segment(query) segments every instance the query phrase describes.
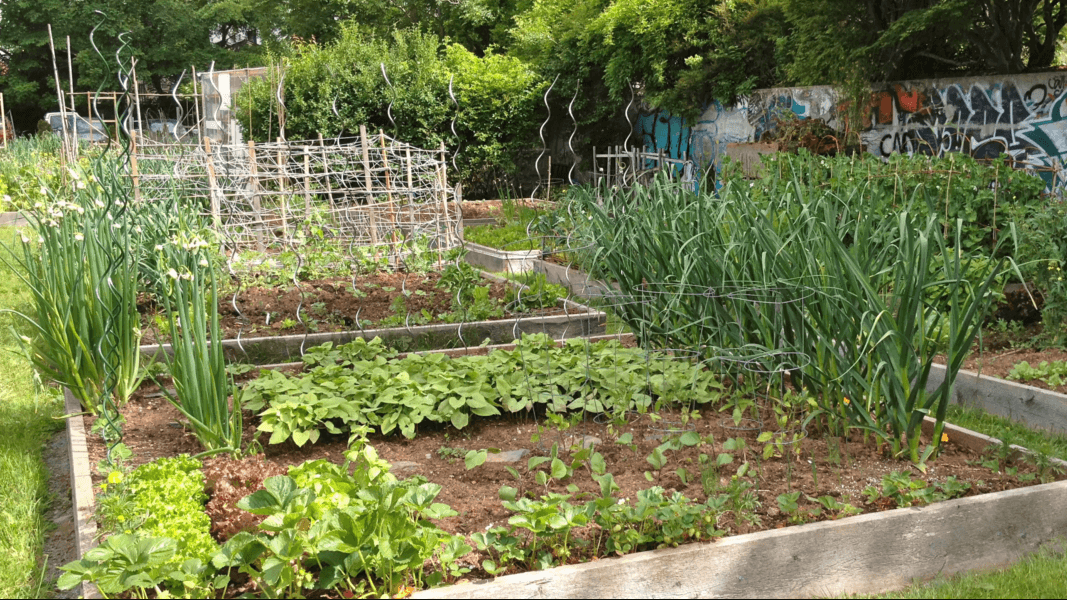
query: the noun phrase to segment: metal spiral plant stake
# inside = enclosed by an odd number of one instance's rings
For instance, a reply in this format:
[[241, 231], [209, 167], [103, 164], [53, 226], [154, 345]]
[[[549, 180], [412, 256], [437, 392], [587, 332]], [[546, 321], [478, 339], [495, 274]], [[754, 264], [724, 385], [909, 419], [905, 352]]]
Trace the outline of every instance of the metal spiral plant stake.
[[392, 112], [392, 108], [395, 101], [395, 89], [387, 74], [384, 63], [383, 61], [380, 65], [381, 72], [388, 88], [389, 88], [390, 97], [390, 101], [387, 107], [387, 117], [392, 125], [393, 129], [394, 137], [399, 137], [396, 121], [394, 119]]
[[[533, 202], [541, 186], [541, 179], [540, 162], [542, 158], [547, 151], [547, 144], [544, 135], [544, 130], [551, 118], [551, 109], [548, 100], [549, 95], [559, 78], [558, 74], [545, 92], [543, 99], [547, 112], [546, 118], [540, 127], [539, 132], [539, 136], [542, 143], [542, 151], [535, 160], [535, 170], [537, 174], [537, 184], [531, 193], [530, 201]], [[549, 172], [547, 177], [551, 178], [551, 172]]]
[[459, 116], [459, 104], [453, 90], [453, 86], [454, 74], [450, 76], [448, 88], [449, 96], [454, 106], [455, 110], [453, 117], [450, 124], [450, 129], [452, 134], [456, 141], [455, 150], [453, 151], [451, 160], [454, 171], [458, 173], [459, 169], [457, 162], [457, 158], [460, 152], [460, 137], [456, 130], [456, 126]]
[[580, 90], [580, 79], [576, 85], [575, 93], [568, 106], [568, 114], [572, 121], [574, 128], [568, 139], [568, 147], [572, 156], [572, 164], [568, 172], [568, 182], [573, 186], [575, 182], [573, 176], [574, 169], [576, 168], [578, 161], [578, 156], [573, 146], [573, 139], [577, 132], [578, 126], [576, 119], [573, 113], [573, 106], [578, 94]]
[[[624, 116], [628, 124], [627, 134], [623, 144], [623, 153], [628, 152], [630, 138], [632, 137], [634, 126], [630, 116], [630, 112], [635, 100], [635, 91], [632, 82], [628, 82], [628, 86], [631, 92], [631, 98], [624, 111]], [[627, 161], [624, 165], [623, 170], [622, 185], [630, 176], [626, 174], [633, 169], [633, 177], [636, 177], [636, 166]]]
[[[93, 282], [95, 298], [100, 305], [109, 307], [105, 316], [104, 331], [95, 348], [102, 360], [103, 384], [98, 402], [104, 423], [102, 434], [107, 449], [106, 460], [111, 463], [114, 450], [122, 441], [122, 431], [118, 409], [114, 401], [114, 393], [121, 367], [118, 363], [123, 359], [118, 348], [119, 337], [126, 334], [118, 328], [136, 326], [128, 321], [130, 317], [122, 303], [104, 303], [103, 294], [121, 295], [115, 284], [115, 278], [122, 277], [121, 285], [132, 285], [136, 277], [129, 272], [131, 260], [128, 192], [125, 186], [112, 186], [111, 191], [122, 193], [122, 199], [115, 198], [113, 194], [106, 194], [106, 202], [101, 212], [96, 213], [98, 222], [93, 225], [98, 231], [102, 224], [110, 230], [111, 238], [106, 241], [94, 235], [92, 240], [109, 260], [102, 277]], [[120, 47], [116, 52], [120, 70], [119, 79], [123, 89], [122, 100], [127, 112], [121, 121], [125, 122], [130, 116], [128, 85], [131, 75], [121, 57], [122, 53], [129, 48], [128, 31], [119, 35]], [[102, 17], [90, 34], [90, 42], [104, 66], [105, 73], [110, 73], [106, 60], [95, 44], [93, 34], [107, 17], [102, 11], [94, 11]], [[120, 144], [121, 160], [125, 169], [130, 165], [129, 140], [115, 132]], [[103, 87], [102, 82], [94, 97], [94, 105]], [[110, 149], [110, 137], [105, 152]], [[105, 347], [105, 340], [111, 341]]]

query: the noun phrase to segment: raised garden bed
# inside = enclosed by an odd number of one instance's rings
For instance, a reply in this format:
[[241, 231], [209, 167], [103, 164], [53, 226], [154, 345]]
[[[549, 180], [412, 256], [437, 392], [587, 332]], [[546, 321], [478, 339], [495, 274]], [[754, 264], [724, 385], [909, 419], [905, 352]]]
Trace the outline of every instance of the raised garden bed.
[[534, 269], [534, 265], [541, 257], [541, 250], [517, 250], [513, 251], [497, 249], [467, 241], [463, 244], [467, 252], [464, 258], [467, 262], [479, 268], [493, 272], [520, 273], [528, 272]]
[[0, 212], [0, 226], [21, 226], [28, 225], [28, 223], [21, 213], [17, 212]]
[[[505, 302], [517, 284], [487, 273], [480, 275], [490, 287], [488, 302], [500, 309], [500, 316], [495, 319], [476, 318], [472, 312], [453, 311], [451, 293], [437, 286], [440, 275], [433, 273], [422, 275], [379, 273], [358, 278], [357, 283], [361, 296], [353, 294], [350, 280], [308, 282], [286, 292], [268, 288], [253, 288], [218, 300], [228, 358], [233, 361], [263, 364], [297, 360], [305, 349], [328, 342], [339, 344], [355, 339], [381, 337], [394, 346], [411, 350], [461, 347], [480, 344], [487, 340], [493, 343], [508, 342], [523, 333], [544, 333], [555, 339], [604, 333], [604, 314], [567, 299], [560, 299], [554, 308], [516, 310]], [[161, 350], [169, 352], [169, 344], [142, 344], [142, 354], [153, 356]], [[146, 341], [158, 340], [158, 328], [152, 327], [154, 318], [146, 316]]]
[[[602, 486], [590, 476], [598, 469], [590, 457], [573, 462], [582, 447], [592, 443], [620, 489], [613, 497], [634, 501], [640, 491], [659, 485], [664, 495], [676, 491], [698, 502], [731, 493], [759, 504], [717, 511], [711, 528], [732, 534], [714, 542], [648, 551], [618, 558], [499, 577], [495, 581], [431, 590], [425, 597], [507, 597], [537, 594], [568, 597], [651, 596], [674, 594], [803, 596], [872, 591], [903, 586], [914, 578], [1007, 564], [1067, 530], [1067, 484], [1019, 481], [1038, 469], [1015, 456], [982, 453], [997, 441], [949, 426], [949, 442], [924, 478], [905, 461], [887, 460], [858, 434], [847, 440], [822, 439], [813, 433], [785, 446], [762, 461], [761, 427], [755, 421], [738, 423], [715, 410], [721, 399], [695, 405], [704, 416], [683, 426], [677, 410], [660, 411], [658, 421], [646, 415], [629, 415], [625, 424], [601, 424], [592, 412], [565, 428], [538, 429], [544, 424], [525, 411], [506, 416], [473, 420], [465, 429], [428, 425], [412, 440], [372, 434], [370, 442], [400, 478], [418, 474], [443, 487], [437, 499], [462, 512], [437, 522], [446, 531], [467, 535], [507, 523], [510, 513], [496, 497], [502, 484], [537, 497], [548, 492], [575, 494], [573, 504], [601, 496]], [[252, 492], [265, 477], [284, 474], [286, 467], [317, 457], [338, 461], [346, 448], [346, 436], [324, 436], [317, 443], [266, 445], [266, 455], [238, 461], [217, 457], [204, 460], [212, 496], [206, 509], [214, 518], [213, 533], [224, 537], [260, 519], [232, 508], [233, 503]], [[196, 441], [174, 424], [180, 420], [174, 408], [146, 390], [122, 410], [127, 421], [125, 440], [138, 460], [198, 450]], [[961, 497], [924, 507], [893, 510], [905, 498], [886, 491], [885, 477], [944, 482], [952, 473], [973, 484]], [[495, 557], [490, 550], [468, 558], [469, 580], [487, 577], [482, 561]], [[605, 530], [591, 523], [573, 531], [574, 540], [606, 541]], [[717, 477], [701, 478], [701, 455], [724, 458]], [[464, 464], [470, 450], [500, 449], [470, 471]], [[562, 472], [553, 462], [528, 469], [530, 457], [551, 455], [555, 442]], [[780, 495], [799, 490], [796, 507], [782, 506]], [[775, 414], [765, 407], [759, 420], [776, 430]], [[102, 459], [103, 445], [90, 440], [90, 460]], [[808, 495], [833, 499], [833, 510], [807, 499]], [[579, 542], [572, 543], [573, 560], [591, 551]], [[730, 479], [741, 462], [750, 463], [750, 474]], [[869, 514], [845, 518], [847, 502]], [[868, 496], [863, 490], [872, 482], [878, 490]], [[794, 526], [792, 522], [840, 519]], [[450, 354], [486, 353], [484, 348]], [[517, 462], [503, 462], [514, 455], [522, 455]], [[692, 539], [684, 531], [678, 541]]]

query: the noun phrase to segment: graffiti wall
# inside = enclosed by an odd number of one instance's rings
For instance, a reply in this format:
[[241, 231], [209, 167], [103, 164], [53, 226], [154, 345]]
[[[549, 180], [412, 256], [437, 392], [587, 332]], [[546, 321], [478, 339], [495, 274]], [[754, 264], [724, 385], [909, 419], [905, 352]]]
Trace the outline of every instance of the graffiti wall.
[[[1067, 147], [1067, 73], [1058, 72], [1015, 76], [907, 81], [876, 85], [869, 103], [864, 109], [864, 129], [860, 135], [868, 151], [882, 157], [894, 152], [937, 154], [964, 152], [981, 159], [1007, 154], [1044, 178], [1050, 190], [1062, 191], [1067, 182], [1059, 172]], [[758, 90], [731, 106], [711, 103], [696, 122], [690, 126], [662, 111], [649, 110], [642, 114], [638, 126], [648, 149], [664, 149], [678, 159], [685, 153], [703, 168], [719, 165], [729, 143], [758, 141], [763, 134], [772, 131], [783, 116], [820, 119], [837, 130], [842, 103], [832, 86]]]

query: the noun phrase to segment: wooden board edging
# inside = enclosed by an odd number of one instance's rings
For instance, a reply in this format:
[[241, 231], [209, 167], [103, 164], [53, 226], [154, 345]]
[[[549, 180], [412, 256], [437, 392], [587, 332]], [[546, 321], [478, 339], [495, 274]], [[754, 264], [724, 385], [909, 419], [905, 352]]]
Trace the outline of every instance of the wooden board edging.
[[[598, 561], [500, 577], [495, 579], [432, 589], [415, 594], [413, 598], [517, 598], [526, 597], [603, 598], [626, 597], [789, 598], [892, 591], [938, 575], [1004, 567], [1039, 549], [1042, 545], [1067, 538], [1067, 481], [1063, 481], [942, 502], [926, 506], [906, 508], [723, 538], [717, 541], [643, 552]], [[967, 446], [984, 447], [997, 440], [965, 429], [945, 424], [951, 440]]]
[[[76, 400], [68, 388], [63, 388], [65, 415], [77, 415], [66, 418], [66, 429], [71, 477], [71, 491], [75, 522], [75, 546], [76, 554], [79, 559], [89, 550], [96, 546], [97, 527], [93, 515], [95, 503], [91, 475], [91, 466], [88, 453], [86, 435], [80, 402]], [[101, 598], [95, 584], [83, 583], [75, 587], [75, 593], [84, 598]]]
[[25, 217], [19, 212], [0, 212], [0, 226], [22, 226], [30, 224]]
[[490, 272], [522, 273], [532, 270], [535, 261], [541, 258], [541, 250], [507, 251], [489, 247], [464, 240], [463, 247], [466, 251], [464, 260], [474, 266]]
[[[301, 356], [306, 349], [329, 342], [341, 344], [360, 338], [370, 339], [380, 337], [388, 343], [391, 339], [404, 338], [413, 339], [444, 339], [461, 342], [466, 346], [477, 346], [487, 337], [498, 343], [512, 340], [522, 333], [545, 333], [554, 339], [602, 335], [606, 329], [606, 313], [564, 298], [561, 302], [566, 314], [459, 323], [449, 323], [404, 327], [345, 331], [227, 339], [222, 342], [228, 358], [259, 364], [267, 361], [272, 364]], [[142, 360], [151, 360], [162, 352], [172, 353], [171, 344], [140, 345]], [[488, 273], [482, 273], [483, 278], [493, 281], [514, 284], [508, 280]]]
[[[979, 408], [989, 413], [1021, 423], [1029, 427], [1067, 435], [1067, 395], [1036, 387], [960, 369], [957, 375], [951, 397], [951, 402], [967, 407]], [[927, 390], [933, 390], [945, 379], [945, 365], [933, 364], [927, 384]]]

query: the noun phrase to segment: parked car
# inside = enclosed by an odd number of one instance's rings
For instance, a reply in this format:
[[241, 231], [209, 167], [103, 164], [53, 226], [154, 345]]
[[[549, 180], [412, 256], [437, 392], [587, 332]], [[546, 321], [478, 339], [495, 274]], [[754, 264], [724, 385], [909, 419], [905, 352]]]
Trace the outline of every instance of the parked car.
[[[74, 113], [67, 113], [67, 132], [74, 132], [78, 139], [94, 142], [106, 142], [109, 138], [107, 129], [100, 119], [89, 120]], [[45, 114], [44, 120], [48, 122], [55, 133], [63, 134], [63, 114], [58, 112]]]

